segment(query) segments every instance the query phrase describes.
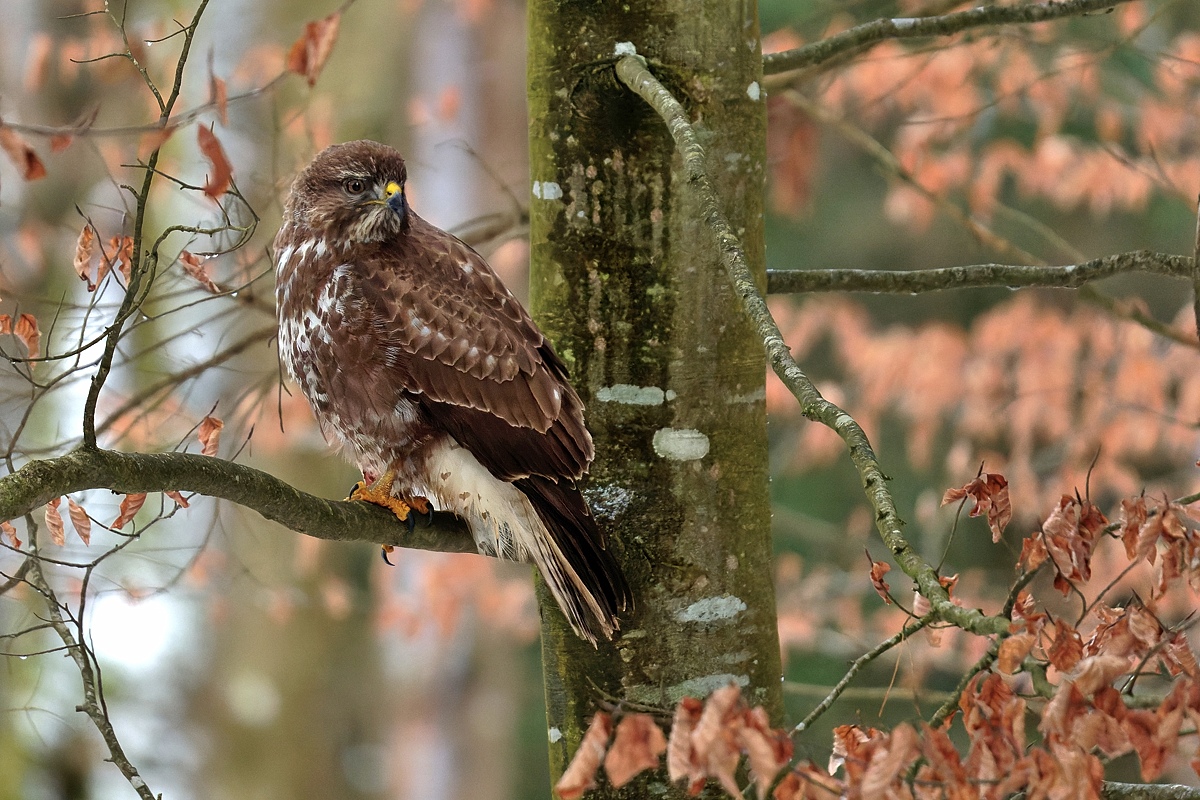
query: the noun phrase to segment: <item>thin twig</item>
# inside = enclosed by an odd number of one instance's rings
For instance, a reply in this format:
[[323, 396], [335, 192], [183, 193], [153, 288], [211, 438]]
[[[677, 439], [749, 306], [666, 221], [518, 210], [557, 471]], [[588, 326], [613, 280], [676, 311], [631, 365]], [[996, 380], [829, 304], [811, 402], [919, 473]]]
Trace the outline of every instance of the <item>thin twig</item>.
[[849, 29], [835, 35], [792, 50], [765, 55], [763, 59], [764, 76], [821, 64], [850, 50], [860, 53], [870, 46], [886, 40], [952, 35], [972, 28], [1035, 23], [1102, 11], [1131, 0], [1065, 0], [1061, 2], [1032, 3], [1008, 6], [989, 5], [939, 16], [916, 18], [878, 19]]
[[1138, 272], [1189, 278], [1194, 276], [1194, 258], [1143, 250], [1110, 255], [1077, 264], [1050, 266], [983, 264], [905, 271], [848, 269], [800, 270], [768, 270], [768, 293], [859, 292], [908, 294], [946, 290], [987, 287], [1023, 288], [1028, 287], [1077, 288], [1087, 283], [1121, 274]]
[[990, 635], [1008, 630], [1007, 620], [953, 604], [934, 570], [912, 548], [903, 534], [903, 522], [898, 514], [883, 473], [869, 441], [859, 424], [846, 412], [823, 397], [792, 356], [747, 263], [741, 243], [722, 212], [706, 170], [704, 151], [683, 107], [650, 72], [643, 57], [628, 54], [616, 61], [617, 78], [643, 99], [663, 118], [682, 158], [691, 190], [697, 192], [705, 221], [716, 237], [720, 258], [750, 320], [758, 330], [772, 368], [797, 399], [804, 416], [832, 428], [845, 442], [875, 514], [877, 529], [902, 570], [913, 579], [940, 619], [977, 634]]
[[[148, 212], [149, 195], [152, 187], [161, 150], [161, 144], [149, 156], [141, 188], [137, 195], [137, 205], [134, 219], [133, 242], [129, 284], [115, 319], [107, 334], [104, 351], [92, 377], [84, 407], [82, 425], [84, 447], [96, 448], [95, 414], [100, 392], [109, 375], [125, 321], [134, 313], [148, 291], [157, 265], [157, 251], [152, 251], [145, 258], [141, 250], [144, 240], [143, 230]], [[160, 124], [164, 127], [169, 124], [173, 108], [181, 93], [184, 70], [199, 22], [210, 0], [201, 0], [191, 21], [184, 32], [184, 41], [176, 63], [173, 85], [170, 94], [161, 104]]]
[[[83, 684], [84, 702], [75, 709], [86, 713], [101, 735], [109, 751], [109, 759], [119, 770], [140, 798], [144, 800], [155, 800], [154, 794], [124, 753], [98, 691], [91, 653], [84, 643], [77, 640], [65, 618], [57, 598], [43, 574], [37, 555], [29, 560], [31, 566], [27, 573], [27, 580], [44, 597], [51, 625], [62, 641], [66, 650], [75, 662]], [[36, 535], [33, 520], [27, 516], [27, 522], [33, 546], [36, 554]]]
[[799, 723], [793, 728], [790, 735], [796, 735], [802, 733], [834, 703], [846, 690], [849, 684], [863, 667], [914, 634], [937, 620], [936, 614], [931, 613], [907, 625], [899, 632], [874, 647], [855, 660], [845, 674], [818, 705]]

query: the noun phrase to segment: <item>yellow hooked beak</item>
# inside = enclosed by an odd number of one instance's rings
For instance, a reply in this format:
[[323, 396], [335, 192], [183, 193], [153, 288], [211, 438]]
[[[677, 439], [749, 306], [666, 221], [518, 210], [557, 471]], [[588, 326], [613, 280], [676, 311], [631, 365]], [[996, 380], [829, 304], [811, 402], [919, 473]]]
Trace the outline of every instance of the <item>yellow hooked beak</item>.
[[382, 198], [366, 200], [364, 205], [386, 205], [396, 210], [402, 207], [403, 199], [403, 186], [395, 181], [390, 181], [385, 185]]

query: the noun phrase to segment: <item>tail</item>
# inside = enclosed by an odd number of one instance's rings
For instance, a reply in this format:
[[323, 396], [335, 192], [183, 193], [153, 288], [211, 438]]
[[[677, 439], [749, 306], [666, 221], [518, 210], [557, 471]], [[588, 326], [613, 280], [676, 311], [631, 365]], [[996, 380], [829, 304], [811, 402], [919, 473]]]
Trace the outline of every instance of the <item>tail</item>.
[[536, 536], [537, 544], [530, 554], [575, 633], [595, 646], [600, 638], [610, 639], [619, 626], [618, 613], [632, 607], [631, 592], [621, 569], [610, 551], [582, 495], [572, 482], [564, 478], [557, 481], [537, 475], [515, 480], [514, 485], [529, 499], [549, 537]]

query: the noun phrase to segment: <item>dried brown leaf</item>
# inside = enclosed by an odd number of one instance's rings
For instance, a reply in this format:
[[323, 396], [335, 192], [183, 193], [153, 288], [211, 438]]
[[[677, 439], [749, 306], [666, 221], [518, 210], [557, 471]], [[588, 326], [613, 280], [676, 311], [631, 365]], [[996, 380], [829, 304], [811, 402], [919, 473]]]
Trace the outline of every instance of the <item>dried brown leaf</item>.
[[288, 70], [303, 76], [310, 87], [314, 86], [329, 56], [336, 41], [340, 24], [341, 13], [340, 11], [322, 19], [307, 23], [303, 35], [293, 43], [288, 53], [286, 64]]
[[22, 545], [22, 541], [18, 537], [16, 528], [8, 521], [2, 521], [0, 524], [0, 539], [7, 538], [12, 547], [19, 549]]
[[214, 294], [219, 294], [222, 289], [211, 279], [208, 269], [204, 265], [206, 259], [183, 249], [179, 256], [179, 260], [187, 274], [200, 283], [205, 289]]
[[94, 232], [91, 224], [85, 224], [81, 231], [77, 240], [73, 264], [74, 269], [79, 277], [87, 283], [88, 291], [95, 291], [99, 281], [93, 282], [91, 278], [91, 263], [94, 253]]
[[1036, 569], [1050, 557], [1042, 539], [1042, 534], [1038, 532], [1030, 535], [1023, 540], [1022, 547], [1018, 562], [1025, 572], [1031, 572]]
[[46, 526], [49, 531], [54, 544], [61, 547], [65, 545], [65, 535], [64, 524], [58, 507], [61, 500], [59, 496], [46, 503], [45, 520]]
[[210, 77], [210, 102], [215, 106], [218, 117], [222, 125], [228, 125], [228, 102], [227, 85], [225, 80], [214, 75]]
[[68, 496], [68, 509], [69, 517], [76, 532], [85, 545], [90, 545], [91, 521], [85, 509]]
[[131, 236], [112, 236], [103, 250], [103, 257], [98, 271], [97, 282], [98, 284], [112, 268], [119, 271], [128, 283], [131, 277], [134, 241]]
[[223, 421], [210, 415], [205, 417], [200, 424], [197, 431], [197, 436], [202, 446], [202, 455], [209, 456], [215, 456], [219, 447], [220, 433], [224, 425]]
[[707, 775], [717, 779], [726, 791], [737, 798], [741, 793], [734, 776], [740, 757], [740, 752], [735, 739], [745, 705], [742, 700], [740, 687], [734, 683], [713, 692], [705, 702], [704, 710], [691, 735], [692, 746], [697, 763], [702, 764]]
[[848, 794], [846, 783], [831, 776], [815, 764], [805, 761], [800, 764], [781, 781], [774, 794], [775, 800], [838, 800]]
[[1012, 517], [1012, 510], [1007, 481], [1001, 474], [981, 473], [978, 477], [959, 488], [947, 490], [942, 499], [942, 506], [969, 496], [975, 501], [975, 506], [968, 514], [973, 517], [985, 515], [992, 534], [993, 542], [998, 542]]
[[210, 161], [211, 169], [203, 190], [206, 196], [216, 201], [225, 194], [232, 182], [232, 166], [228, 160], [221, 144], [211, 129], [202, 125], [198, 129], [198, 142], [201, 153]]
[[900, 782], [907, 766], [919, 755], [917, 732], [908, 724], [902, 723], [893, 730], [884, 743], [873, 752], [861, 781], [861, 791], [864, 798], [886, 797], [891, 794], [890, 789]]
[[50, 146], [51, 152], [57, 154], [63, 152], [73, 144], [75, 137], [69, 134], [56, 134], [50, 137]]
[[675, 709], [667, 751], [667, 767], [669, 779], [674, 783], [686, 777], [689, 782], [689, 791], [698, 783], [697, 791], [702, 788], [705, 780], [702, 766], [697, 763], [692, 744], [692, 733], [702, 714], [704, 707], [700, 700], [690, 697], [683, 697]]
[[1173, 677], [1181, 674], [1185, 674], [1194, 681], [1200, 681], [1200, 667], [1187, 639], [1182, 633], [1176, 632], [1172, 637], [1170, 642], [1162, 651], [1160, 657], [1169, 672]]
[[10, 333], [19, 339], [25, 347], [29, 358], [35, 358], [39, 357], [40, 335], [37, 320], [33, 315], [26, 313], [21, 313], [13, 325], [10, 320], [11, 330], [0, 324], [0, 333]]
[[127, 524], [131, 522], [146, 500], [147, 495], [144, 493], [136, 493], [134, 494], [126, 494], [123, 498], [119, 510], [119, 514], [110, 527], [116, 530], [120, 530]]
[[793, 754], [793, 744], [785, 731], [771, 728], [765, 708], [757, 707], [746, 712], [743, 717], [743, 725], [737, 732], [737, 737], [742, 750], [746, 753], [751, 778], [755, 782], [760, 800], [764, 797], [778, 774], [790, 761]]
[[582, 796], [584, 792], [596, 786], [595, 778], [596, 772], [604, 757], [612, 730], [611, 716], [604, 712], [597, 712], [584, 735], [579, 747], [566, 769], [555, 786], [555, 792], [563, 800], [573, 800]]
[[1055, 625], [1055, 637], [1048, 653], [1050, 663], [1061, 672], [1070, 672], [1079, 662], [1083, 656], [1082, 642], [1078, 633], [1072, 626], [1061, 620], [1056, 620]]
[[666, 751], [667, 745], [666, 737], [650, 715], [642, 714], [628, 714], [618, 723], [613, 740], [604, 759], [605, 770], [613, 786], [619, 788], [627, 783], [644, 770], [657, 768], [662, 754]]
[[18, 134], [11, 128], [0, 123], [0, 146], [26, 181], [38, 180], [46, 176], [47, 172], [43, 163], [31, 146]]
[[1127, 556], [1130, 561], [1147, 554], [1142, 552], [1140, 531], [1147, 520], [1148, 512], [1144, 495], [1129, 499], [1122, 499], [1121, 504], [1121, 538], [1125, 548]]
[[178, 505], [183, 508], [188, 508], [189, 504], [187, 500], [179, 491], [173, 490], [165, 491], [162, 493], [170, 498]]
[[1111, 653], [1100, 653], [1082, 659], [1077, 666], [1072, 679], [1074, 683], [1085, 696], [1092, 694], [1101, 688], [1110, 685], [1115, 679], [1129, 670], [1129, 657]]
[[871, 581], [874, 588], [877, 593], [886, 603], [890, 604], [891, 600], [889, 596], [890, 587], [884, 579], [884, 575], [891, 570], [890, 565], [885, 562], [875, 561], [871, 561], [870, 574]]
[[1036, 636], [1030, 633], [1024, 632], [1011, 635], [1002, 641], [1000, 646], [997, 659], [997, 667], [1002, 673], [1013, 674], [1019, 669], [1024, 659], [1036, 642]]

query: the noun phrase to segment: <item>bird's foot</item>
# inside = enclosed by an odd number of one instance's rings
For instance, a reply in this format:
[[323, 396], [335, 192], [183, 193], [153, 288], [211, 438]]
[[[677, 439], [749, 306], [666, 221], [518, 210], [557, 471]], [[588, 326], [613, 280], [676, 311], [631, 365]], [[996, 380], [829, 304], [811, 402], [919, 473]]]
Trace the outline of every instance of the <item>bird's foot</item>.
[[[393, 496], [391, 491], [395, 476], [393, 472], [389, 471], [370, 483], [366, 476], [351, 489], [347, 500], [367, 502], [387, 508], [393, 512], [399, 520], [407, 523], [410, 532], [414, 530], [417, 517], [412, 512], [425, 517], [432, 523], [433, 509], [427, 498], [418, 496], [403, 499]], [[385, 563], [392, 564], [387, 555], [395, 549], [390, 545], [382, 545], [382, 556]]]

